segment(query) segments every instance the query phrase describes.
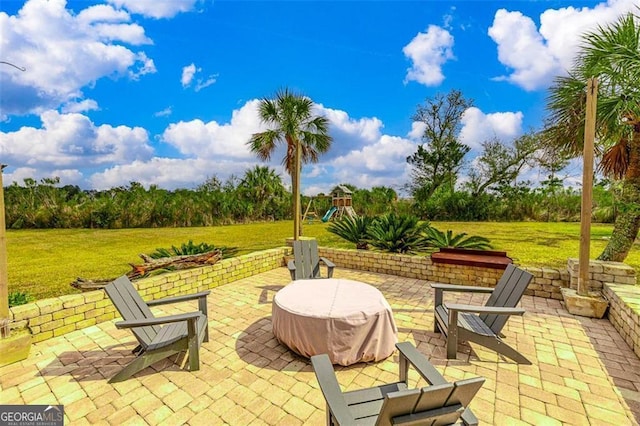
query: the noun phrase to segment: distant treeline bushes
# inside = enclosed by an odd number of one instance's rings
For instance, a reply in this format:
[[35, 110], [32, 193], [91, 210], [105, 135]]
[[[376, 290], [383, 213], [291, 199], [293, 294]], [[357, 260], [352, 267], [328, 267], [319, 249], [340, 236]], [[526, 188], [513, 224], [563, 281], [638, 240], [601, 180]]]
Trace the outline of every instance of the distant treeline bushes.
[[[48, 228], [97, 228], [114, 229], [121, 228], [209, 226], [256, 221], [291, 220], [291, 196], [274, 170], [259, 166], [247, 171], [243, 177], [232, 177], [224, 182], [213, 176], [194, 189], [167, 190], [152, 186], [148, 189], [136, 182], [102, 191], [83, 190], [76, 186], [60, 186], [58, 177], [39, 180], [25, 179], [23, 185], [13, 184], [5, 188], [6, 227], [11, 229]], [[375, 216], [390, 212], [416, 215], [427, 221], [578, 221], [580, 214], [580, 192], [570, 188], [557, 188], [553, 191], [533, 187], [526, 182], [477, 195], [472, 195], [469, 191], [442, 187], [425, 202], [417, 203], [410, 199], [399, 199], [394, 189], [387, 187], [360, 189], [348, 184], [343, 184], [353, 190], [353, 208], [360, 215]], [[594, 189], [593, 220], [597, 222], [612, 222], [616, 214], [616, 190], [606, 182], [599, 182]], [[311, 197], [303, 196], [302, 211], [307, 213], [306, 220], [320, 219], [331, 206], [330, 194]]]

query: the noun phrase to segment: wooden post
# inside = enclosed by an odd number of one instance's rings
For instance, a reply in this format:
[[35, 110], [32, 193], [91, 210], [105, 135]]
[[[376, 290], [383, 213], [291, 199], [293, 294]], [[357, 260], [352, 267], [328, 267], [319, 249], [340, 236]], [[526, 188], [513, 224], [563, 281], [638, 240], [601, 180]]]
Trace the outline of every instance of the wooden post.
[[594, 156], [594, 147], [596, 116], [597, 94], [598, 83], [596, 78], [592, 77], [587, 84], [586, 113], [584, 135], [583, 160], [582, 194], [581, 203], [581, 225], [579, 259], [579, 271], [577, 291], [578, 295], [585, 296], [589, 294], [590, 288], [589, 274], [590, 252], [590, 227], [592, 207], [593, 168]]
[[0, 321], [9, 318], [8, 293], [8, 267], [6, 241], [5, 207], [3, 181], [2, 176], [3, 170], [7, 165], [0, 165]]
[[293, 195], [294, 199], [294, 241], [298, 240], [300, 235], [301, 209], [300, 205], [301, 199], [300, 200], [301, 166], [301, 161], [302, 157], [301, 148], [301, 141], [296, 139], [296, 152], [294, 168], [295, 168], [295, 178], [296, 182]]

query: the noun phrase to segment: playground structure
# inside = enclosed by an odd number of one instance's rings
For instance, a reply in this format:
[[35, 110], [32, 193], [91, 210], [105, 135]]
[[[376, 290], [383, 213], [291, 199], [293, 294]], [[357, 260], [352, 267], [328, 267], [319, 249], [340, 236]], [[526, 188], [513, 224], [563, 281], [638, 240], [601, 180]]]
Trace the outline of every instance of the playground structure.
[[311, 197], [308, 203], [302, 218], [302, 222], [304, 222], [307, 218], [309, 221], [309, 223], [312, 223], [314, 219], [318, 219], [318, 215], [315, 210], [310, 210], [313, 204], [314, 198], [315, 197]]
[[303, 214], [302, 221], [308, 220], [311, 224], [314, 219], [320, 219], [323, 223], [333, 219], [340, 219], [346, 215], [352, 218], [358, 217], [352, 205], [352, 192], [347, 188], [341, 185], [338, 185], [331, 195], [332, 199], [332, 207], [320, 218], [315, 210], [314, 203], [314, 197], [311, 197]]
[[322, 219], [323, 223], [333, 219], [340, 219], [346, 215], [352, 218], [358, 217], [352, 205], [352, 192], [344, 186], [338, 185], [332, 193], [332, 206], [325, 214]]

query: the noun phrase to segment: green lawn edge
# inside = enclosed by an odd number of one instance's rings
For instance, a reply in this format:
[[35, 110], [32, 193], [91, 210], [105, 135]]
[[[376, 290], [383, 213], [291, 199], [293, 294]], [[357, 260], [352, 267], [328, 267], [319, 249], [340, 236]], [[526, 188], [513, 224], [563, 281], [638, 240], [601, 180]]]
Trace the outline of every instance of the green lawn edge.
[[[238, 246], [241, 254], [283, 246], [286, 239], [292, 235], [292, 221], [272, 222], [210, 227], [102, 230], [80, 229], [29, 230], [7, 230], [9, 291], [25, 291], [37, 299], [79, 292], [69, 285], [78, 277], [93, 279], [113, 278], [128, 272], [130, 268], [129, 263], [141, 263], [139, 253], [149, 253], [158, 248], [168, 248], [191, 240], [195, 243], [204, 242], [218, 246]], [[432, 222], [433, 226], [443, 231], [451, 229], [456, 233], [464, 232], [470, 235], [479, 235], [489, 238], [495, 250], [505, 251], [518, 264], [525, 266], [564, 268], [569, 257], [578, 258], [580, 225], [575, 223], [517, 222]], [[356, 248], [351, 244], [328, 232], [326, 223], [315, 221], [303, 224], [303, 236], [316, 238], [321, 246], [340, 248]], [[613, 228], [611, 224], [593, 224], [591, 228], [591, 259], [595, 258], [605, 246]], [[640, 273], [640, 245], [636, 243], [625, 262], [633, 267]]]

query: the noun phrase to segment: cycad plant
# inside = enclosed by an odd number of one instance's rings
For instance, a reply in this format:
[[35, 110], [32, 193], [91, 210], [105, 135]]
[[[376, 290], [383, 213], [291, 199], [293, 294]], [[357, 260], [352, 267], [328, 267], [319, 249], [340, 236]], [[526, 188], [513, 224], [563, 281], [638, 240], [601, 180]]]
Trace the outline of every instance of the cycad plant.
[[187, 243], [183, 243], [180, 247], [173, 246], [169, 249], [161, 248], [157, 248], [156, 251], [149, 255], [151, 258], [156, 259], [167, 257], [192, 255], [208, 253], [214, 250], [220, 250], [223, 259], [235, 256], [238, 252], [238, 247], [228, 247], [222, 246], [218, 247], [203, 242], [198, 244], [193, 243], [191, 239]]
[[375, 219], [371, 224], [368, 232], [369, 240], [369, 244], [378, 249], [393, 253], [413, 253], [426, 250], [429, 246], [427, 239], [422, 234], [422, 230], [429, 225], [423, 224], [419, 224], [418, 217], [411, 215], [399, 215], [395, 213], [390, 213]]
[[469, 236], [468, 238], [466, 233], [461, 233], [454, 236], [452, 230], [447, 230], [446, 233], [432, 227], [424, 227], [424, 233], [425, 237], [429, 244], [438, 248], [461, 248], [485, 250], [493, 247], [490, 244], [490, 240], [481, 236]]
[[368, 250], [368, 230], [373, 220], [373, 218], [369, 216], [357, 216], [355, 217], [346, 217], [329, 225], [328, 231], [352, 243], [356, 244], [356, 248], [360, 250]]

